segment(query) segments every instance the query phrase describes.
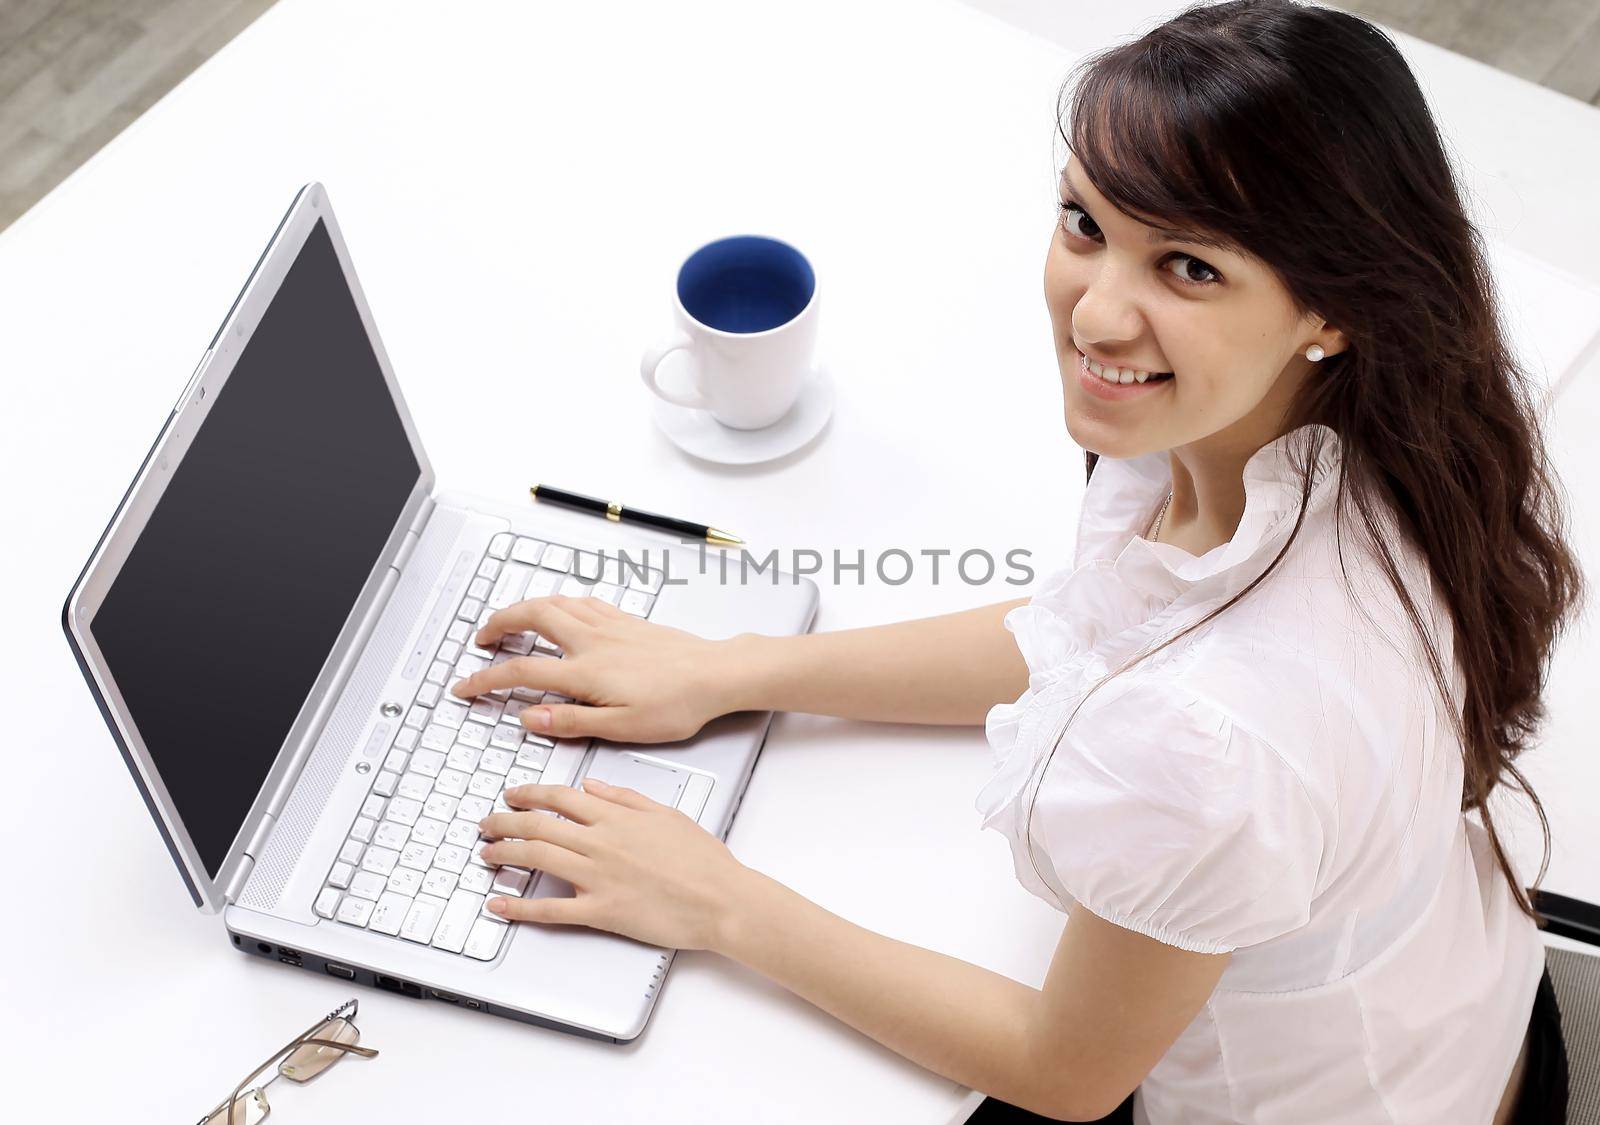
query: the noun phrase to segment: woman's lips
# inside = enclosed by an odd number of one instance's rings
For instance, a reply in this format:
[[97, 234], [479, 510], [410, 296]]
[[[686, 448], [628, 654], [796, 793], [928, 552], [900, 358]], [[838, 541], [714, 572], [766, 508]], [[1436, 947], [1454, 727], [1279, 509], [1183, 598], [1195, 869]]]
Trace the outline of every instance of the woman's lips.
[[1174, 381], [1170, 378], [1150, 381], [1144, 383], [1112, 384], [1087, 369], [1085, 358], [1081, 352], [1077, 352], [1078, 360], [1076, 365], [1079, 384], [1088, 394], [1101, 399], [1113, 401], [1130, 399], [1158, 392]]

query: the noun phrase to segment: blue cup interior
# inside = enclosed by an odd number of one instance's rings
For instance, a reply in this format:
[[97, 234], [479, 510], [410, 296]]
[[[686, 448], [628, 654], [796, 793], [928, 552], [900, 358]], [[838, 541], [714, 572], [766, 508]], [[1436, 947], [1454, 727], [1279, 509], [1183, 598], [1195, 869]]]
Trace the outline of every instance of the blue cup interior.
[[815, 291], [815, 276], [809, 261], [797, 250], [783, 241], [757, 236], [736, 236], [709, 243], [694, 252], [679, 270], [677, 292], [685, 311], [699, 323], [727, 333], [748, 334], [771, 330], [790, 322], [807, 307]]

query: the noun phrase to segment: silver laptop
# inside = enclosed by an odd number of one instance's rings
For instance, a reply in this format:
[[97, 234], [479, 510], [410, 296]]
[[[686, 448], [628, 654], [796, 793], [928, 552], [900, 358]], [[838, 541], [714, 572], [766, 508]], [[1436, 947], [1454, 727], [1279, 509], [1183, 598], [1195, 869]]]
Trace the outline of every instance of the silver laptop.
[[[813, 621], [819, 593], [812, 581], [768, 569], [747, 582], [724, 581], [703, 547], [578, 513], [441, 491], [406, 408], [322, 185], [301, 188], [193, 374], [66, 601], [62, 624], [86, 680], [196, 904], [220, 914], [239, 951], [320, 974], [608, 1040], [630, 1041], [644, 1029], [674, 952], [586, 928], [503, 922], [482, 908], [489, 895], [571, 895], [571, 885], [536, 871], [488, 867], [476, 856], [479, 818], [504, 805], [504, 788], [534, 781], [569, 785], [588, 775], [637, 789], [726, 835], [771, 720], [770, 711], [723, 716], [683, 743], [639, 745], [528, 736], [515, 716], [541, 694], [521, 688], [460, 702], [446, 688], [466, 672], [513, 657], [561, 659], [552, 640], [519, 632], [488, 651], [474, 645], [474, 633], [495, 609], [550, 592], [607, 598], [626, 612], [708, 636], [805, 633]], [[581, 481], [584, 466], [575, 464], [556, 477]]]

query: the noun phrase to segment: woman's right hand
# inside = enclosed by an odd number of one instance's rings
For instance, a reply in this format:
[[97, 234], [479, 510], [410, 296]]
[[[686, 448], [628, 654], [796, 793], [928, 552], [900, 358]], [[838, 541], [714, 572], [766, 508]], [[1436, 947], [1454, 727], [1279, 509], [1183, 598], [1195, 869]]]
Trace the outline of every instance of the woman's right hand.
[[733, 689], [739, 669], [728, 653], [729, 642], [712, 640], [633, 616], [599, 598], [550, 595], [530, 599], [497, 611], [477, 633], [475, 642], [486, 648], [507, 634], [530, 630], [563, 649], [561, 658], [536, 652], [493, 665], [456, 682], [450, 690], [460, 700], [519, 686], [570, 696], [574, 702], [532, 705], [522, 712], [521, 723], [527, 731], [561, 738], [595, 736], [621, 742], [665, 742], [695, 735], [707, 721], [737, 708]]

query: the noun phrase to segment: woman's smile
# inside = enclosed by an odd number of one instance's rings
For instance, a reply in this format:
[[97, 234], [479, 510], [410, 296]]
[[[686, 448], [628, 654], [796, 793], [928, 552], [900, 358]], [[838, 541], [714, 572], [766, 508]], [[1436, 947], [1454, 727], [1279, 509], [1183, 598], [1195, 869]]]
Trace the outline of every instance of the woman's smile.
[[1172, 373], [1135, 373], [1135, 369], [1111, 367], [1090, 359], [1080, 351], [1078, 355], [1077, 369], [1080, 386], [1088, 393], [1096, 397], [1109, 400], [1123, 400], [1155, 393], [1173, 381]]

